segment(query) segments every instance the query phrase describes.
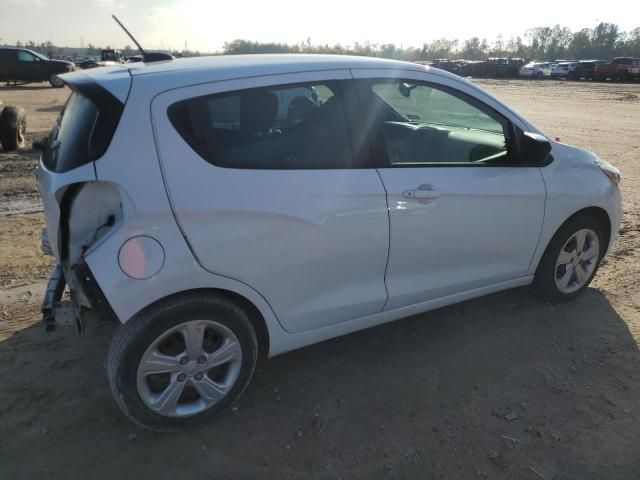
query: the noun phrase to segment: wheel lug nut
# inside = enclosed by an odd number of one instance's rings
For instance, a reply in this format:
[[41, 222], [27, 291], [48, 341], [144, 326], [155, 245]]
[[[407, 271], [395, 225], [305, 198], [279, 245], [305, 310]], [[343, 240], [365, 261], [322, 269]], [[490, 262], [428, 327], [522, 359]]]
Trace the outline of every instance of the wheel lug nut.
[[186, 379], [186, 375], [181, 373], [181, 374], [178, 375], [177, 380], [181, 382], [185, 381]]
[[200, 372], [199, 372], [195, 375], [195, 379], [199, 381], [200, 380], [203, 378], [203, 374]]
[[206, 359], [207, 358], [203, 355], [198, 358], [198, 363], [201, 364], [205, 363]]
[[181, 365], [185, 365], [189, 362], [189, 358], [185, 356], [180, 359], [180, 363]]

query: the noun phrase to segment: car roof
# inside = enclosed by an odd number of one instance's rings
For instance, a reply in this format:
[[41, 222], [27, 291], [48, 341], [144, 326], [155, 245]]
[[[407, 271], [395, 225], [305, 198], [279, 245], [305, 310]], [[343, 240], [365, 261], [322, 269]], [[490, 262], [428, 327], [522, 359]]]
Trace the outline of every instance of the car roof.
[[428, 72], [465, 82], [454, 74], [435, 68], [414, 63], [370, 57], [333, 55], [281, 54], [259, 54], [255, 55], [205, 56], [145, 63], [141, 62], [95, 68], [68, 73], [60, 77], [71, 85], [88, 76], [108, 90], [124, 103], [129, 93], [131, 79], [143, 90], [151, 94], [185, 86], [218, 81], [235, 80], [249, 77], [332, 70], [367, 69]]
[[268, 67], [270, 73], [289, 73], [293, 72], [334, 69], [365, 68], [395, 68], [424, 70], [424, 66], [407, 62], [377, 58], [339, 55], [295, 54], [251, 54], [249, 55], [230, 55], [208, 56], [185, 58], [142, 64], [130, 67], [130, 71], [133, 76], [179, 72], [183, 73], [190, 72], [218, 71], [225, 78], [224, 71], [234, 71], [234, 74], [243, 73], [247, 76], [264, 73], [264, 69]]
[[33, 50], [29, 48], [25, 47], [6, 46], [2, 46], [1, 48], [0, 46], [0, 50], [16, 50], [32, 52], [36, 53], [38, 53]]

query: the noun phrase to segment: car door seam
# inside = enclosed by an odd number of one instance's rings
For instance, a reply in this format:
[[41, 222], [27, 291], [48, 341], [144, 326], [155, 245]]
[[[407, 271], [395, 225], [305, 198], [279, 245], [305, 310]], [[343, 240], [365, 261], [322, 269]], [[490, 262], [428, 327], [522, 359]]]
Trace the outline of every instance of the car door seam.
[[385, 301], [380, 311], [384, 311], [388, 302], [389, 298], [389, 289], [387, 283], [387, 274], [389, 266], [391, 247], [391, 220], [389, 202], [389, 196], [383, 179], [380, 173], [378, 167], [375, 170], [379, 178], [385, 193], [385, 199], [387, 214], [388, 237], [387, 252], [387, 257], [385, 267], [384, 276], [384, 280], [385, 290], [386, 296]]
[[537, 256], [541, 246], [541, 242], [543, 234], [546, 217], [547, 204], [548, 196], [548, 191], [544, 177], [544, 176], [540, 167], [536, 170], [538, 170], [544, 189], [543, 215], [542, 220], [540, 227], [539, 234], [536, 246], [530, 259], [529, 265], [527, 271], [528, 275], [531, 271], [532, 265], [534, 260]]

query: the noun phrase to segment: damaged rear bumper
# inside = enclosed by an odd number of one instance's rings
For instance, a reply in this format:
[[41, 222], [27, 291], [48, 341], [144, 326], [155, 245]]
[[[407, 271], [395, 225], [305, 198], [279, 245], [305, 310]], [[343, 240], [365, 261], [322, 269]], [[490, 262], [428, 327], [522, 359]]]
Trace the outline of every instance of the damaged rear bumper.
[[[80, 335], [84, 330], [84, 314], [89, 310], [103, 320], [116, 321], [116, 316], [86, 263], [82, 261], [72, 267], [69, 273], [73, 278], [67, 283], [62, 267], [57, 265], [52, 273], [45, 292], [42, 308], [43, 322], [47, 331], [54, 331], [58, 325], [66, 325], [75, 324]], [[74, 287], [70, 290], [70, 297], [67, 301], [62, 299], [65, 287], [68, 283]], [[79, 297], [83, 299], [82, 303], [78, 301]]]
[[63, 294], [66, 284], [62, 270], [60, 266], [57, 264], [48, 282], [43, 301], [41, 310], [42, 312], [42, 319], [47, 332], [55, 330], [57, 324], [56, 317], [56, 313], [59, 309]]

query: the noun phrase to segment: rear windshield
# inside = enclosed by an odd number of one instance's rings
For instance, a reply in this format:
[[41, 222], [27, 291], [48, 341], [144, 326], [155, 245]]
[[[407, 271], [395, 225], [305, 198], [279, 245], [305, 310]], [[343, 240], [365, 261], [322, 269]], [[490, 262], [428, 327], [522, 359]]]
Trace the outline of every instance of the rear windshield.
[[59, 173], [67, 171], [97, 159], [105, 153], [117, 128], [124, 106], [119, 100], [99, 85], [88, 78], [75, 79], [70, 85], [73, 91], [46, 140], [43, 149], [43, 162], [46, 168]]
[[47, 169], [58, 172], [63, 172], [77, 167], [90, 161], [90, 139], [98, 114], [98, 108], [93, 102], [78, 92], [74, 92], [69, 98], [50, 134], [48, 144], [44, 151], [43, 161]]

